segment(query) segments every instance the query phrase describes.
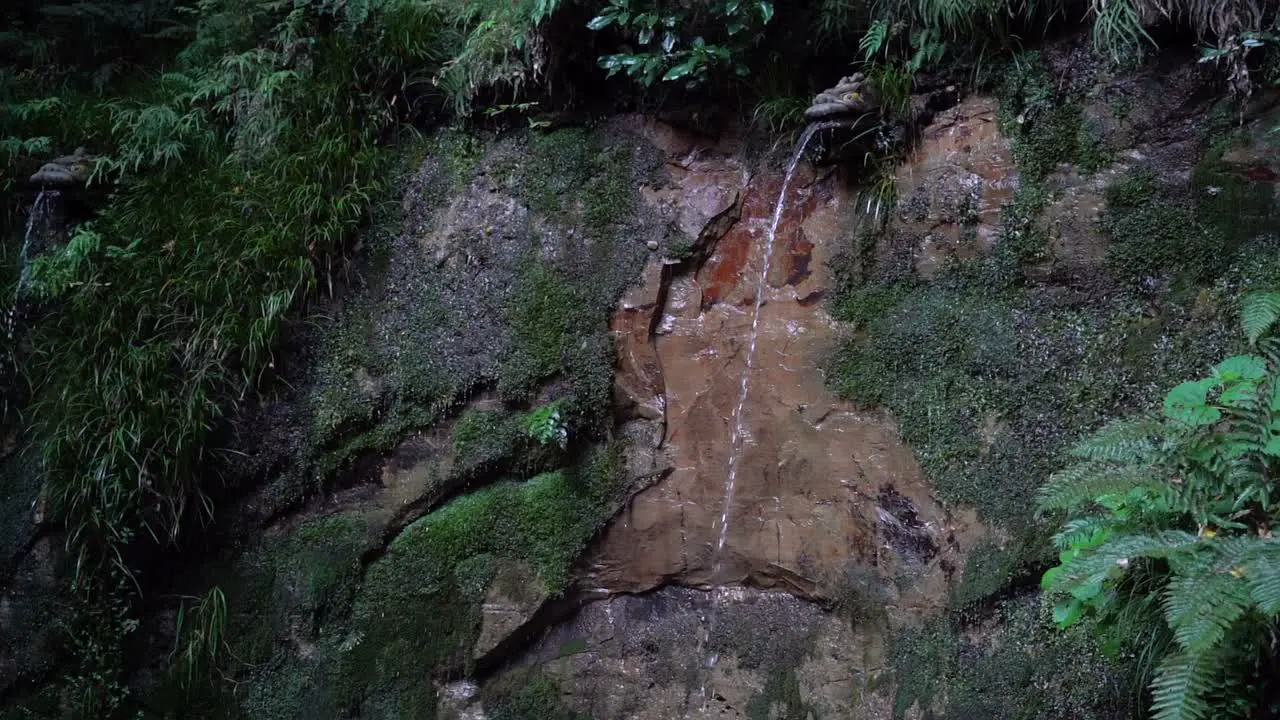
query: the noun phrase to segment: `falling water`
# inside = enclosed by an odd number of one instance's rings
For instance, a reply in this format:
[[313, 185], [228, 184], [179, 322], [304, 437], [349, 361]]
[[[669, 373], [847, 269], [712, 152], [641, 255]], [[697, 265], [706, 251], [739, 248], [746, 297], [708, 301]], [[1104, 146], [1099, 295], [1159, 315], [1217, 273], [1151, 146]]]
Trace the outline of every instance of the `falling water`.
[[[723, 551], [728, 536], [730, 512], [736, 486], [739, 462], [743, 453], [746, 430], [744, 423], [744, 411], [749, 392], [749, 380], [755, 359], [761, 309], [764, 303], [774, 243], [786, 206], [787, 196], [797, 168], [812, 137], [820, 130], [838, 126], [840, 123], [821, 123], [808, 126], [801, 136], [787, 168], [765, 240], [762, 263], [758, 279], [745, 365], [741, 378], [739, 395], [730, 420], [730, 449], [721, 515], [718, 520], [719, 532], [713, 556], [713, 578], [718, 577], [721, 570]], [[713, 605], [703, 642], [710, 639], [714, 630], [716, 616], [713, 597]], [[718, 655], [710, 654], [705, 664], [708, 671], [718, 662]], [[701, 693], [705, 701], [709, 696], [705, 682]]]
[[29, 256], [31, 245], [39, 229], [43, 226], [50, 204], [49, 200], [57, 192], [41, 190], [37, 196], [30, 211], [18, 258], [19, 277], [15, 287], [13, 302], [6, 314], [6, 335], [8, 339], [12, 340], [14, 334], [19, 302], [29, 278]]

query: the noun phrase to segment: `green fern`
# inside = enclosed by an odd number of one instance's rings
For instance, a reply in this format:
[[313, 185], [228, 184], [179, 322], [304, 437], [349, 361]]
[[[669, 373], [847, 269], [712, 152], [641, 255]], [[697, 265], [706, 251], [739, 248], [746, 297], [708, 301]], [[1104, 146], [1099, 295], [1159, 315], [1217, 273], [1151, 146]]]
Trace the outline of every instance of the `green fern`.
[[1271, 547], [1266, 554], [1260, 554], [1246, 564], [1244, 572], [1249, 582], [1252, 600], [1258, 607], [1259, 611], [1269, 616], [1280, 616], [1280, 548]]
[[1149, 535], [1140, 534], [1115, 536], [1093, 551], [1081, 553], [1063, 564], [1060, 579], [1053, 587], [1061, 589], [1074, 584], [1090, 584], [1122, 572], [1139, 559], [1154, 559], [1167, 560], [1187, 553], [1195, 549], [1199, 540], [1196, 535], [1181, 531], [1168, 530]]
[[1158, 486], [1158, 476], [1152, 467], [1142, 464], [1122, 464], [1111, 462], [1086, 461], [1052, 475], [1050, 481], [1039, 490], [1038, 503], [1042, 508], [1051, 509], [1073, 510], [1094, 502], [1101, 496], [1127, 493], [1137, 488]]
[[1248, 589], [1244, 582], [1229, 572], [1212, 572], [1202, 565], [1197, 572], [1181, 572], [1170, 581], [1165, 591], [1163, 606], [1166, 618], [1180, 646], [1190, 654], [1199, 654], [1217, 646], [1227, 634], [1232, 624], [1245, 614], [1250, 602]]
[[1280, 293], [1251, 293], [1243, 298], [1241, 310], [1241, 318], [1242, 328], [1250, 344], [1256, 344], [1261, 336], [1271, 329], [1280, 318]]
[[1156, 444], [1153, 439], [1153, 434], [1159, 428], [1146, 418], [1135, 420], [1120, 420], [1109, 424], [1093, 435], [1074, 446], [1069, 452], [1071, 456], [1092, 461], [1123, 462], [1152, 462], [1155, 458]]
[[1173, 642], [1152, 678], [1153, 713], [1160, 720], [1221, 717], [1251, 702], [1245, 691], [1254, 681], [1245, 675], [1266, 650], [1262, 640], [1280, 619], [1280, 543], [1270, 537], [1273, 525], [1280, 520], [1280, 490], [1274, 482], [1280, 450], [1280, 366], [1275, 359], [1274, 333], [1280, 312], [1280, 295], [1263, 294], [1246, 297], [1241, 317], [1244, 333], [1263, 354], [1233, 356], [1216, 365], [1207, 377], [1178, 385], [1165, 396], [1162, 416], [1112, 424], [1071, 451], [1082, 461], [1054, 475], [1041, 491], [1040, 504], [1043, 509], [1066, 509], [1077, 513], [1054, 538], [1061, 551], [1061, 564], [1045, 573], [1042, 586], [1065, 596], [1055, 615], [1064, 626], [1091, 612], [1098, 616], [1100, 629], [1125, 616], [1153, 621], [1148, 609], [1158, 596], [1163, 627], [1127, 629], [1156, 639], [1166, 632]]
[[1217, 663], [1212, 652], [1189, 653], [1184, 651], [1169, 654], [1158, 666], [1152, 687], [1153, 697], [1152, 708], [1155, 720], [1206, 720], [1216, 715], [1205, 698], [1215, 685]]

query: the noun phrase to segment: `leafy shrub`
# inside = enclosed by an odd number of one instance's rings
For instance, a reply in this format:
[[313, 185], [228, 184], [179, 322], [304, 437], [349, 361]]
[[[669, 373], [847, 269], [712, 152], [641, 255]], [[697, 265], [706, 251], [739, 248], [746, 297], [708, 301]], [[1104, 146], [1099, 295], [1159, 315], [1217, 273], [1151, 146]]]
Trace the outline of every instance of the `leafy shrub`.
[[763, 29], [773, 19], [774, 9], [771, 0], [715, 0], [711, 2], [679, 3], [668, 0], [610, 0], [587, 25], [596, 32], [613, 26], [637, 42], [638, 49], [601, 56], [599, 63], [611, 76], [621, 71], [648, 87], [658, 81], [667, 82], [683, 81], [691, 87], [704, 83], [718, 71], [729, 70], [740, 77], [749, 73], [743, 54], [760, 40]]
[[1042, 510], [1069, 510], [1073, 515], [1056, 537], [1061, 563], [1044, 574], [1043, 586], [1064, 597], [1054, 611], [1055, 622], [1066, 628], [1087, 615], [1097, 616], [1102, 637], [1113, 651], [1133, 642], [1145, 647], [1154, 667], [1152, 712], [1159, 720], [1176, 720], [1247, 715], [1267, 702], [1256, 681], [1272, 674], [1272, 649], [1280, 616], [1280, 542], [1272, 537], [1280, 495], [1273, 478], [1280, 466], [1280, 339], [1270, 332], [1280, 317], [1280, 294], [1254, 294], [1244, 299], [1243, 332], [1258, 354], [1232, 356], [1218, 364], [1206, 378], [1177, 385], [1165, 396], [1162, 415], [1115, 422], [1071, 450], [1077, 463], [1054, 475], [1038, 497]]
[[[78, 592], [86, 611], [70, 634], [83, 667], [71, 673], [85, 716], [111, 717], [126, 699], [115, 688], [125, 656], [121, 645], [136, 625], [129, 617], [138, 544], [177, 544], [193, 522], [209, 519], [217, 462], [208, 440], [230, 411], [275, 365], [275, 352], [290, 314], [321, 286], [330, 288], [346, 243], [387, 180], [391, 155], [382, 145], [399, 121], [466, 105], [484, 84], [518, 85], [534, 64], [524, 40], [557, 5], [547, 0], [454, 3], [446, 0], [365, 0], [347, 3], [202, 0], [179, 13], [170, 2], [104, 4], [45, 2], [48, 13], [5, 11], [4, 68], [0, 73], [0, 141], [6, 225], [21, 199], [10, 178], [28, 175], [37, 153], [87, 144], [98, 154], [90, 185], [112, 184], [112, 194], [100, 193], [93, 222], [77, 228], [68, 244], [31, 264], [31, 297], [41, 303], [22, 333], [28, 352], [15, 363], [31, 396], [22, 412], [42, 458], [52, 520], [66, 525]], [[146, 18], [128, 14], [149, 7]]]

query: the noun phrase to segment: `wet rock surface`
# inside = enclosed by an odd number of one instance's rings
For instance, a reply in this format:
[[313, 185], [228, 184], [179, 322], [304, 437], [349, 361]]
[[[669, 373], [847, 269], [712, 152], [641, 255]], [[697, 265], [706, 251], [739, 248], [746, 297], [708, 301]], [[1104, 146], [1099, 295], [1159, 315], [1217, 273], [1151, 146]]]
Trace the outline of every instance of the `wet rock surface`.
[[[679, 587], [667, 587], [647, 594], [618, 596], [588, 605], [569, 622], [556, 627], [527, 652], [522, 661], [569, 691], [565, 704], [589, 718], [662, 718], [833, 717], [887, 717], [887, 702], [873, 687], [883, 662], [883, 646], [874, 635], [851, 625], [846, 618], [785, 593], [726, 587], [709, 592]], [[716, 628], [700, 654], [690, 641], [710, 614], [716, 616]]]
[[1012, 200], [1019, 183], [1010, 141], [1000, 133], [997, 116], [997, 102], [994, 98], [975, 96], [966, 99], [952, 108], [941, 112], [922, 130], [919, 142], [895, 176], [895, 186], [900, 202], [896, 215], [898, 234], [914, 234], [913, 269], [922, 277], [929, 278], [950, 258], [967, 259], [992, 250], [999, 238], [1002, 207]]
[[[672, 182], [686, 199], [707, 197], [703, 183], [716, 182], [720, 202], [666, 208], [677, 217], [715, 217], [727, 198], [739, 195], [737, 219], [709, 244], [707, 259], [694, 269], [667, 274], [665, 288], [652, 287], [665, 276], [652, 272], [625, 299], [613, 322], [621, 359], [617, 382], [634, 406], [661, 415], [665, 428], [662, 444], [674, 467], [669, 475], [635, 497], [588, 556], [584, 587], [639, 593], [670, 582], [699, 587], [740, 584], [785, 590], [804, 598], [830, 599], [829, 585], [851, 565], [881, 567], [888, 575], [900, 561], [881, 530], [879, 494], [884, 487], [921, 518], [915, 530], [937, 550], [918, 567], [918, 585], [907, 595], [938, 598], [963, 559], [963, 539], [983, 532], [971, 517], [946, 511], [934, 501], [909, 449], [899, 441], [891, 422], [882, 415], [859, 411], [828, 394], [820, 368], [838, 332], [819, 302], [832, 283], [827, 265], [845, 234], [860, 222], [854, 197], [834, 176], [816, 177], [811, 169], [802, 168], [775, 239], [755, 341], [757, 358], [749, 378], [743, 417], [747, 432], [722, 554], [715, 551], [724, 501], [731, 419], [740, 395], [766, 238], [782, 179], [775, 170], [750, 173], [730, 151], [706, 148], [693, 172], [675, 174]], [[686, 149], [672, 141], [667, 154]]]

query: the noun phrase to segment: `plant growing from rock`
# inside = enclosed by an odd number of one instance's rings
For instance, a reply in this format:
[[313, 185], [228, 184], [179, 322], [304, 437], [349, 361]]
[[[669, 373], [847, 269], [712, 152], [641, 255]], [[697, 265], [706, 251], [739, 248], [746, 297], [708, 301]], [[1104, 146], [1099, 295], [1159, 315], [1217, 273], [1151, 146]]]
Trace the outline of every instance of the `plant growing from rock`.
[[563, 416], [560, 401], [555, 401], [541, 406], [530, 412], [527, 418], [527, 428], [529, 435], [543, 445], [554, 445], [562, 449], [567, 447], [569, 438], [568, 427]]
[[1280, 607], [1280, 541], [1272, 535], [1280, 513], [1280, 491], [1274, 479], [1280, 468], [1280, 339], [1272, 331], [1280, 317], [1280, 293], [1250, 295], [1244, 299], [1241, 324], [1254, 353], [1228, 357], [1205, 378], [1180, 384], [1166, 395], [1161, 416], [1117, 421], [1070, 451], [1076, 463], [1056, 474], [1040, 492], [1041, 509], [1070, 511], [1071, 518], [1056, 537], [1061, 562], [1043, 575], [1042, 586], [1061, 597], [1053, 619], [1064, 628], [1091, 616], [1105, 645], [1113, 651], [1136, 645], [1154, 666], [1151, 684], [1153, 716], [1161, 720], [1191, 720], [1248, 714], [1269, 701], [1256, 682], [1272, 673]]

